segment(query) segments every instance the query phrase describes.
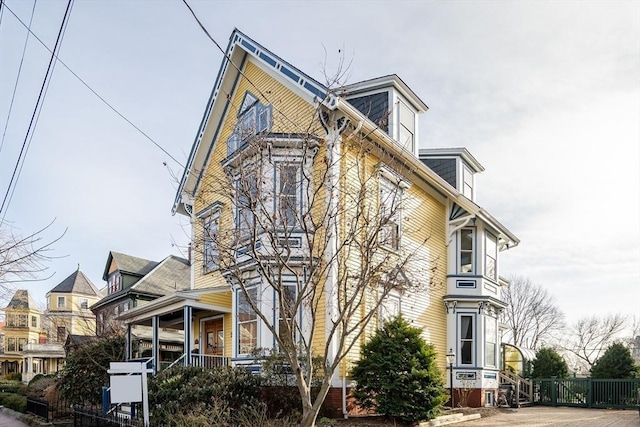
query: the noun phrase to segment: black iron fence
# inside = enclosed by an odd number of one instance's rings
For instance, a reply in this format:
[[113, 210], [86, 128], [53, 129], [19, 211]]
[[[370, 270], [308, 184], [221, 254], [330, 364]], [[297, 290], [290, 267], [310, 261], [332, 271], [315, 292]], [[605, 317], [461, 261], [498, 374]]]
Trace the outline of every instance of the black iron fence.
[[27, 397], [27, 401], [26, 412], [37, 416], [47, 421], [47, 422], [60, 419], [69, 418], [73, 415], [73, 407], [65, 400], [59, 399], [50, 402], [45, 400], [31, 397]]
[[97, 411], [90, 409], [75, 407], [73, 414], [74, 427], [90, 426], [95, 427], [143, 427], [144, 423], [142, 420], [129, 417], [131, 416], [115, 413], [104, 415], [101, 411]]
[[607, 379], [575, 378], [559, 379], [553, 378], [551, 379], [539, 379], [533, 380], [534, 400], [535, 404], [555, 406], [572, 406], [602, 408], [618, 408], [627, 409], [636, 408], [640, 405], [638, 392], [640, 388], [640, 378], [632, 379]]

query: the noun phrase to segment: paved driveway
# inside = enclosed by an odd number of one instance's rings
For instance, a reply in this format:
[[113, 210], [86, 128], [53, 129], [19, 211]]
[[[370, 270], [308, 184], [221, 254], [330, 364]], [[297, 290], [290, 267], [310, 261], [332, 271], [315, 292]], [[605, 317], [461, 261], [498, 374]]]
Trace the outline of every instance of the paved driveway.
[[547, 426], [562, 427], [640, 427], [640, 418], [638, 410], [613, 410], [578, 408], [533, 406], [516, 409], [490, 417], [484, 418], [478, 420], [455, 424], [456, 427], [485, 427], [516, 426], [539, 427]]

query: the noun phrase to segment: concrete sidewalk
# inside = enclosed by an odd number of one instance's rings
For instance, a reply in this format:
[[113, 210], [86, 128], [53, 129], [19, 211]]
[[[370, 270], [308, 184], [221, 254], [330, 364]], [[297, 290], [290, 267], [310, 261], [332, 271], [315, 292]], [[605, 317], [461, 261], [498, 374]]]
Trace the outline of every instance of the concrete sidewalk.
[[640, 418], [638, 410], [616, 410], [561, 407], [532, 406], [510, 410], [504, 413], [474, 421], [459, 423], [455, 427], [503, 427], [512, 426], [545, 427], [549, 426], [558, 427], [640, 427]]
[[0, 407], [0, 427], [27, 427], [29, 426], [16, 418], [23, 414], [16, 413], [16, 412], [6, 408]]

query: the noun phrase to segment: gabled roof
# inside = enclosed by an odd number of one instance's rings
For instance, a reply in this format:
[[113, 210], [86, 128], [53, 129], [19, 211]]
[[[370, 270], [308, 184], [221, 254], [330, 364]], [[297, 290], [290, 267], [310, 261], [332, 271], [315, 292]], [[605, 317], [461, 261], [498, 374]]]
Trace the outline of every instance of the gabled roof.
[[72, 293], [98, 297], [102, 295], [95, 285], [89, 280], [83, 272], [78, 269], [52, 289], [51, 289], [47, 295], [54, 293]]
[[102, 279], [106, 281], [108, 277], [109, 269], [113, 261], [117, 266], [118, 270], [122, 273], [140, 276], [140, 277], [144, 276], [154, 269], [158, 264], [158, 262], [120, 253], [114, 251], [110, 251], [103, 275]]
[[160, 262], [154, 262], [155, 267], [134, 284], [115, 293], [106, 296], [91, 307], [92, 311], [111, 302], [123, 298], [130, 294], [141, 294], [156, 298], [182, 290], [189, 289], [191, 284], [190, 277], [190, 263], [185, 259], [171, 255]]
[[28, 291], [26, 290], [17, 290], [6, 308], [7, 309], [17, 309], [34, 310], [38, 310]]

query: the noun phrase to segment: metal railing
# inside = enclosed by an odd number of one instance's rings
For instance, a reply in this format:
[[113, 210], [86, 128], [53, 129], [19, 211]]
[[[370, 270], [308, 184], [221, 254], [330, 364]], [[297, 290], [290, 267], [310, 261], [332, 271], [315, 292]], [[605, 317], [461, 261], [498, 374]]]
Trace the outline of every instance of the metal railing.
[[187, 366], [200, 367], [204, 369], [212, 369], [225, 366], [231, 366], [231, 359], [228, 357], [216, 355], [194, 353], [189, 354], [184, 354], [167, 366], [160, 365], [161, 370], [171, 368], [175, 366], [183, 366], [185, 363], [185, 358], [187, 362]]
[[557, 378], [533, 380], [534, 404], [556, 406], [574, 406], [600, 408], [612, 408], [631, 409], [640, 406], [638, 392], [640, 388], [640, 378], [632, 379], [608, 379], [574, 378], [561, 379]]

